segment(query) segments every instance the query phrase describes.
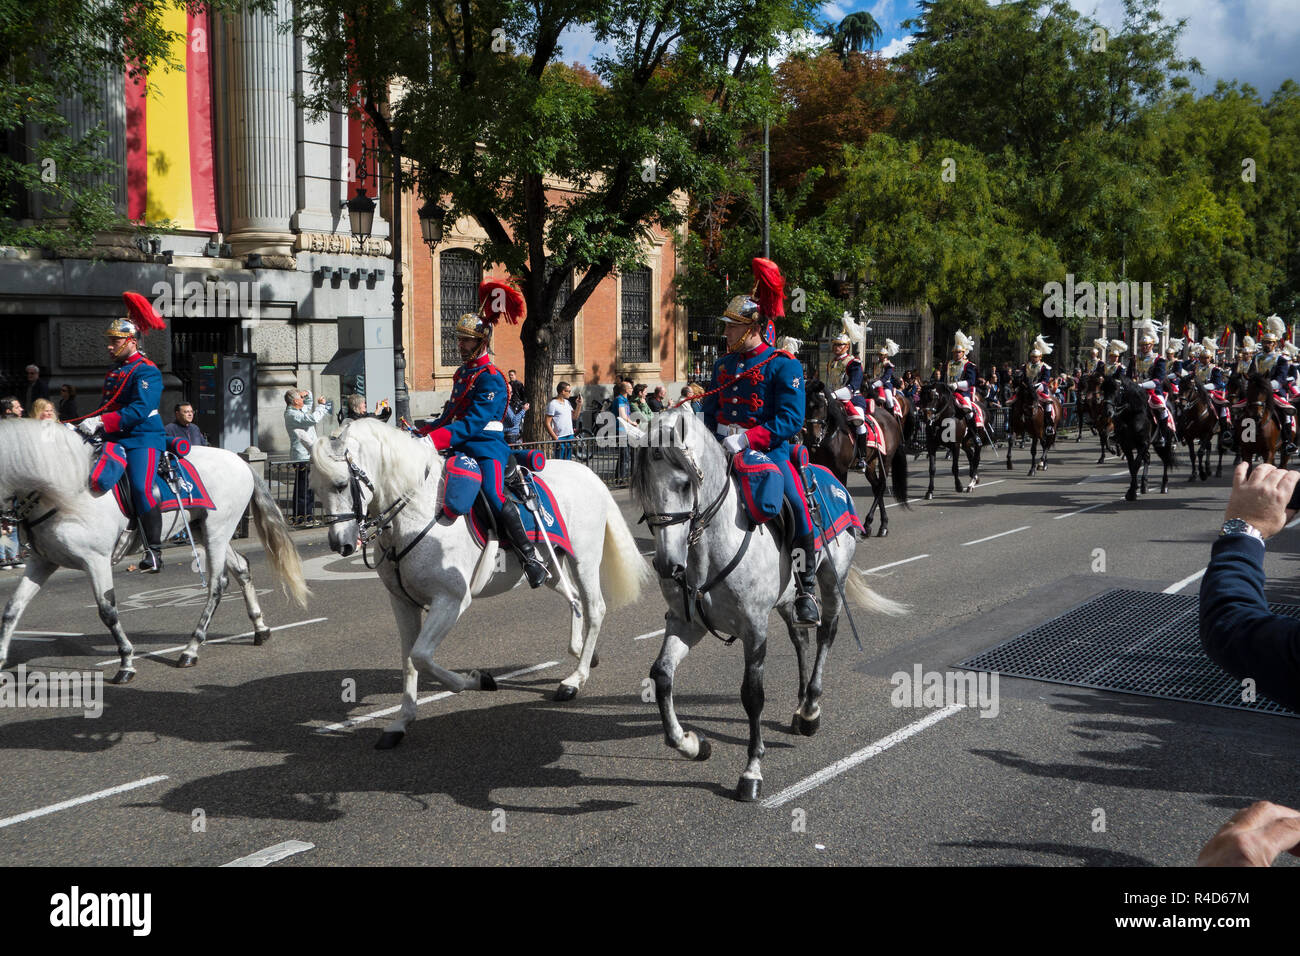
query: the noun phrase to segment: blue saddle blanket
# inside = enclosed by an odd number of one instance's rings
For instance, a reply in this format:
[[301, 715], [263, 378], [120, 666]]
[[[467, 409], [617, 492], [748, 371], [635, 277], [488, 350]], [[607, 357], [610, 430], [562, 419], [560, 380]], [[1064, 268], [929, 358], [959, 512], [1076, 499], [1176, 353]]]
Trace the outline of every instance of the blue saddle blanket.
[[834, 475], [825, 466], [810, 464], [805, 467], [804, 473], [810, 485], [816, 485], [811, 493], [818, 510], [816, 525], [823, 529], [814, 536], [816, 548], [820, 550], [823, 545], [849, 529], [862, 530], [861, 522], [856, 514], [851, 496]]
[[[481, 548], [486, 542], [487, 518], [481, 507], [475, 507], [482, 481], [481, 469], [474, 459], [458, 453], [448, 459], [445, 466], [445, 483], [442, 512], [453, 518], [466, 514], [472, 537]], [[539, 529], [537, 518], [527, 505], [521, 503], [517, 506], [524, 528], [533, 542], [541, 545], [544, 532], [557, 552], [575, 553], [565, 520], [552, 491], [539, 475], [533, 474], [528, 479], [536, 495], [535, 502], [541, 511], [541, 522], [545, 531]]]

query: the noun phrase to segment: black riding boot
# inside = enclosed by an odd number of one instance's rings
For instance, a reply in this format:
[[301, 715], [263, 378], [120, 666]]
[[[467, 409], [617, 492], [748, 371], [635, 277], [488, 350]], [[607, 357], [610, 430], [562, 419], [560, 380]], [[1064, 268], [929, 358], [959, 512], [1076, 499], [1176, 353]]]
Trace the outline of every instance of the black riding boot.
[[968, 432], [972, 437], [976, 448], [981, 447], [984, 443], [980, 435], [981, 430], [976, 425], [973, 413], [964, 415]]
[[1294, 441], [1294, 431], [1291, 418], [1284, 414], [1279, 415], [1281, 422], [1282, 434], [1285, 450], [1288, 456], [1297, 454], [1297, 447]]
[[794, 561], [794, 572], [797, 594], [794, 604], [794, 615], [797, 623], [805, 625], [820, 625], [820, 608], [816, 575], [817, 566], [814, 533], [795, 538], [793, 555]]
[[155, 508], [138, 516], [142, 541], [145, 550], [141, 561], [137, 567], [137, 571], [145, 573], [159, 573], [162, 567], [161, 552], [162, 526], [162, 515], [160, 507]]
[[550, 575], [544, 563], [539, 560], [535, 549], [525, 530], [515, 502], [507, 496], [503, 505], [499, 518], [502, 529], [508, 537], [521, 559], [530, 587], [535, 589], [545, 582]]

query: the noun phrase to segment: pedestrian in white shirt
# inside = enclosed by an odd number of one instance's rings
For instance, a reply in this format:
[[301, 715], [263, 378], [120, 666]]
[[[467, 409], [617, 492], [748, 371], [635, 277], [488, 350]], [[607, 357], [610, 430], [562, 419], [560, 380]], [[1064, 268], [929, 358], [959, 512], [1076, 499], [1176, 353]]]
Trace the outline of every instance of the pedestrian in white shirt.
[[571, 389], [570, 382], [558, 382], [556, 396], [548, 404], [546, 412], [546, 427], [557, 444], [556, 458], [567, 460], [571, 458], [571, 445], [573, 438], [573, 407], [569, 400]]

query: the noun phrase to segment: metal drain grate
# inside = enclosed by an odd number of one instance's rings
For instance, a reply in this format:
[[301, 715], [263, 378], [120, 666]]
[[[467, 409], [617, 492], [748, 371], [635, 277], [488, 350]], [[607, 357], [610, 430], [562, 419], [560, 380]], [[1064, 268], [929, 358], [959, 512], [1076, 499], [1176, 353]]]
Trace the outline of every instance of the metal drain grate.
[[[957, 667], [1068, 685], [1294, 717], [1300, 715], [1261, 695], [1253, 702], [1241, 701], [1242, 684], [1207, 657], [1199, 640], [1198, 595], [1172, 595], [1114, 588], [1062, 615], [961, 662]], [[1300, 619], [1300, 605], [1269, 605], [1273, 613]]]

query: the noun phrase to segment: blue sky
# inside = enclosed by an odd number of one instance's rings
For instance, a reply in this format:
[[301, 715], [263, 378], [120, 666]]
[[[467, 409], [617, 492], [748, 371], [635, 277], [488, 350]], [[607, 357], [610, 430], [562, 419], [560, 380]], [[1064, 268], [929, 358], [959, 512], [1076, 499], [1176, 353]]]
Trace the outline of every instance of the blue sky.
[[[1161, 7], [1168, 21], [1184, 18], [1188, 21], [1181, 42], [1181, 53], [1199, 60], [1206, 74], [1193, 80], [1194, 87], [1201, 93], [1212, 91], [1218, 78], [1239, 80], [1252, 84], [1266, 101], [1287, 76], [1300, 81], [1300, 0], [1219, 0], [1162, 0]], [[889, 56], [906, 48], [908, 33], [900, 28], [901, 22], [915, 15], [917, 6], [914, 0], [843, 0], [822, 5], [823, 16], [834, 21], [855, 10], [868, 10], [884, 30], [876, 47]], [[1074, 8], [1099, 20], [1103, 25], [1117, 27], [1122, 20], [1122, 0], [1068, 0]], [[595, 45], [590, 33], [572, 30], [563, 37], [564, 61], [589, 62]]]

